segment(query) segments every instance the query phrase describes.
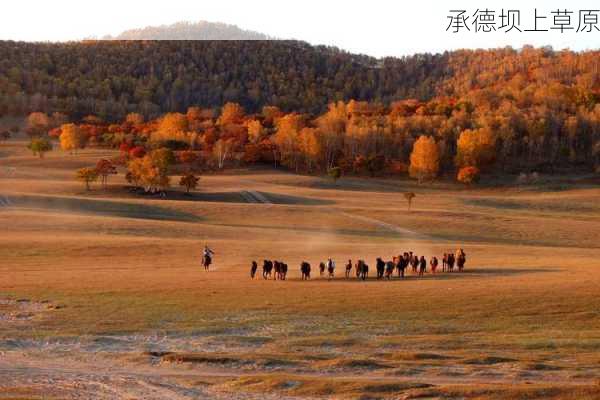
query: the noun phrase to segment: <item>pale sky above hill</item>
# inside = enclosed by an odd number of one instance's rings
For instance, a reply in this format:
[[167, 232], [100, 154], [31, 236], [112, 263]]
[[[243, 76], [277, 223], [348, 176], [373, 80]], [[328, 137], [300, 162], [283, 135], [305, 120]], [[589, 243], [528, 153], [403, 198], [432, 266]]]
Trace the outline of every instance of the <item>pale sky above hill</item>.
[[[600, 48], [600, 31], [595, 29], [591, 32], [577, 32], [580, 17], [579, 10], [600, 10], [600, 2], [591, 0], [502, 1], [498, 0], [478, 1], [445, 1], [357, 0], [305, 0], [296, 2], [281, 0], [108, 0], [99, 1], [45, 0], [4, 1], [0, 9], [0, 40], [50, 41], [77, 40], [92, 36], [115, 35], [125, 30], [153, 25], [169, 24], [180, 21], [199, 21], [223, 22], [276, 37], [304, 40], [314, 44], [334, 45], [349, 51], [378, 56], [400, 56], [423, 52], [438, 52], [460, 48], [485, 48], [511, 46], [517, 49], [527, 43], [536, 46], [550, 45], [557, 49], [569, 48], [579, 50]], [[476, 32], [473, 23], [475, 10], [487, 8], [496, 11], [496, 23], [500, 23], [499, 15], [502, 9], [520, 10], [522, 32]], [[545, 32], [524, 32], [533, 28], [535, 7], [539, 15], [548, 17], [539, 21], [539, 28], [554, 26], [554, 16], [551, 12], [557, 9], [571, 11], [571, 30], [561, 33], [557, 30]], [[469, 30], [456, 34], [446, 30], [448, 26], [450, 10], [467, 10]]]

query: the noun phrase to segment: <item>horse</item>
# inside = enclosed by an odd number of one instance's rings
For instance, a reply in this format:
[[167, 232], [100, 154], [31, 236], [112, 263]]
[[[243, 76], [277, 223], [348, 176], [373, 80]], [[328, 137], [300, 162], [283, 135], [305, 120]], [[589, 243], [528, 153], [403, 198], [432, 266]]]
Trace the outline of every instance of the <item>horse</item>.
[[404, 278], [405, 273], [405, 269], [406, 269], [409, 263], [408, 258], [408, 253], [405, 252], [402, 256], [398, 256], [395, 260], [396, 264], [396, 268], [398, 272], [398, 277], [400, 278]]
[[257, 271], [258, 265], [256, 261], [252, 261], [251, 269], [250, 273], [251, 279], [254, 279]]
[[278, 278], [281, 280], [285, 280], [286, 278], [288, 267], [288, 266], [286, 263], [282, 262], [280, 262], [279, 274]]
[[442, 272], [445, 272], [448, 266], [448, 254], [446, 253], [444, 253], [442, 261], [443, 265]]
[[363, 260], [359, 260], [357, 264], [358, 277], [363, 280], [366, 280], [368, 277], [368, 272], [369, 268], [367, 264]]
[[431, 270], [434, 275], [438, 266], [438, 261], [437, 257], [434, 256], [430, 261]]
[[411, 263], [412, 271], [413, 273], [417, 273], [418, 268], [419, 264], [419, 258], [417, 255], [413, 255], [412, 257], [411, 255], [410, 265]]
[[351, 260], [348, 260], [348, 263], [346, 264], [345, 273], [345, 277], [348, 278], [349, 278], [353, 265]]
[[322, 277], [324, 275], [325, 269], [326, 268], [325, 263], [321, 262], [320, 262], [319, 266], [320, 276]]
[[464, 266], [466, 262], [466, 256], [463, 251], [458, 257], [456, 261], [459, 273], [460, 272], [462, 272], [464, 268]]
[[327, 266], [328, 274], [328, 278], [329, 280], [334, 278], [334, 275], [335, 265], [333, 261], [329, 262], [328, 263], [328, 268]]
[[268, 277], [271, 277], [273, 268], [273, 262], [269, 260], [264, 260], [263, 265], [263, 273], [262, 271], [263, 277], [264, 279], [268, 279]]
[[273, 260], [273, 279], [276, 281], [279, 273], [279, 262], [275, 260]]
[[421, 256], [421, 257], [419, 261], [419, 276], [423, 276], [426, 270], [427, 262], [424, 256]]
[[310, 279], [311, 266], [310, 265], [308, 262], [303, 261], [300, 267], [302, 275], [302, 280], [306, 280]]
[[384, 275], [385, 267], [385, 263], [381, 258], [377, 258], [376, 261], [376, 265], [377, 279], [382, 279]]
[[387, 261], [385, 265], [386, 267], [385, 272], [385, 276], [389, 281], [392, 277], [395, 266], [395, 264], [393, 261]]
[[456, 260], [454, 254], [450, 253], [449, 255], [448, 253], [447, 267], [449, 272], [453, 272], [454, 266]]
[[204, 255], [202, 260], [202, 264], [206, 272], [207, 270], [208, 272], [210, 264], [212, 263], [212, 259], [210, 255], [206, 254], [207, 255]]
[[407, 265], [407, 262], [404, 256], [397, 256], [399, 257], [395, 257], [396, 268], [398, 272], [398, 277], [400, 278], [404, 278], [405, 269]]

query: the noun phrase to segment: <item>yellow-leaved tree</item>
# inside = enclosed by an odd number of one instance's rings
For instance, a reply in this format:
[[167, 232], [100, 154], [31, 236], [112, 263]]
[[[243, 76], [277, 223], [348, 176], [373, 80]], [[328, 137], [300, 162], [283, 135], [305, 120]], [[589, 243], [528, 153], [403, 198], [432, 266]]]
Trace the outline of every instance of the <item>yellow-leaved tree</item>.
[[492, 163], [495, 158], [496, 138], [492, 131], [487, 127], [476, 129], [467, 129], [462, 132], [457, 142], [457, 153], [455, 161], [458, 167], [465, 167], [469, 166], [476, 167], [480, 169]]
[[429, 136], [419, 136], [419, 137], [414, 144], [410, 159], [409, 173], [411, 177], [418, 179], [420, 184], [423, 180], [435, 179], [439, 171], [440, 161], [440, 153], [439, 148], [434, 138]]
[[77, 125], [70, 123], [61, 126], [61, 133], [59, 138], [61, 147], [62, 149], [71, 153], [75, 152], [79, 149], [84, 148], [86, 143], [86, 136]]

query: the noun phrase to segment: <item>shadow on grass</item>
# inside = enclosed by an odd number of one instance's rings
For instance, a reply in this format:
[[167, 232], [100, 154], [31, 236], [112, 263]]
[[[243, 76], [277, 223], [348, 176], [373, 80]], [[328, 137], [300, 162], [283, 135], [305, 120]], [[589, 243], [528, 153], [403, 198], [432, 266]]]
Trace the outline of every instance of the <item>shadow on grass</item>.
[[10, 201], [13, 207], [26, 208], [45, 210], [59, 212], [67, 212], [77, 214], [89, 214], [103, 216], [120, 217], [140, 219], [163, 220], [191, 222], [196, 222], [202, 219], [196, 215], [164, 207], [135, 203], [97, 199], [93, 199], [66, 197], [22, 195], [10, 195]]
[[[391, 280], [385, 279], [377, 279], [376, 276], [371, 276], [364, 281], [357, 278], [353, 274], [349, 279], [342, 276], [336, 277], [330, 280], [326, 277], [314, 276], [305, 282], [319, 282], [326, 281], [335, 282], [374, 283], [378, 282], [385, 283], [399, 282], [420, 281], [443, 280], [470, 279], [504, 276], [514, 276], [527, 274], [559, 272], [560, 268], [504, 268], [499, 267], [495, 268], [475, 269], [467, 269], [462, 272], [439, 272], [435, 274], [428, 273], [421, 277], [415, 274], [409, 273], [403, 278], [399, 278], [396, 274]], [[302, 281], [302, 278], [288, 278], [289, 281]]]
[[265, 200], [261, 202], [258, 197], [252, 196], [249, 198], [240, 191], [222, 192], [193, 192], [187, 193], [180, 191], [165, 191], [165, 198], [157, 194], [148, 194], [141, 192], [130, 191], [128, 187], [123, 190], [119, 190], [121, 193], [138, 198], [162, 200], [183, 201], [218, 202], [231, 203], [270, 204], [293, 205], [331, 205], [335, 203], [334, 201], [306, 197], [287, 195], [277, 193], [265, 192], [255, 192]]

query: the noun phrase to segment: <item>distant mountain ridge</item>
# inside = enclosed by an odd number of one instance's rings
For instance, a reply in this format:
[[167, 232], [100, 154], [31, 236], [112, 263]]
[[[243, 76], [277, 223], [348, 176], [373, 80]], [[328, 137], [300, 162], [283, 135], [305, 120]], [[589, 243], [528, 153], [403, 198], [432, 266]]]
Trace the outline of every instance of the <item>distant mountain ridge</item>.
[[265, 34], [249, 30], [245, 30], [235, 25], [216, 22], [201, 21], [195, 22], [184, 21], [168, 25], [152, 26], [136, 29], [127, 30], [115, 36], [106, 35], [101, 39], [106, 40], [276, 40], [277, 38], [271, 37]]

